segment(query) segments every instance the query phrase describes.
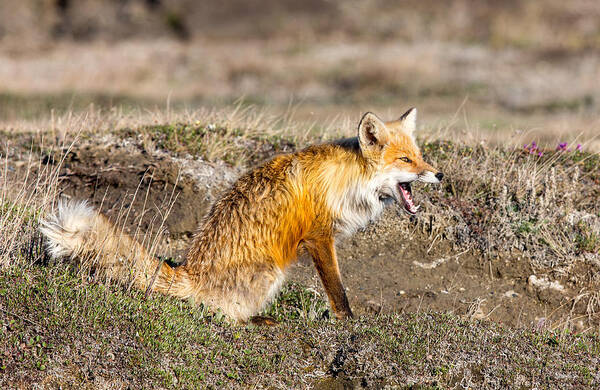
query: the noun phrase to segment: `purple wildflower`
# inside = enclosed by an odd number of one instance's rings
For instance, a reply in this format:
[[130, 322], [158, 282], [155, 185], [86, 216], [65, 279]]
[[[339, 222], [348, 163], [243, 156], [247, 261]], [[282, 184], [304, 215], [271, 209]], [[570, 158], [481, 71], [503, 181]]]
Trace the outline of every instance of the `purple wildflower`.
[[526, 144], [523, 146], [524, 150], [528, 152], [530, 154], [537, 154], [539, 158], [540, 157], [543, 156], [543, 150], [542, 152], [535, 141], [532, 141], [531, 144], [532, 145]]
[[561, 152], [567, 151], [567, 147], [568, 143], [566, 142], [563, 142], [559, 143], [556, 149], [556, 151], [563, 151]]
[[576, 151], [582, 151], [582, 146], [581, 144], [577, 144], [576, 149]]

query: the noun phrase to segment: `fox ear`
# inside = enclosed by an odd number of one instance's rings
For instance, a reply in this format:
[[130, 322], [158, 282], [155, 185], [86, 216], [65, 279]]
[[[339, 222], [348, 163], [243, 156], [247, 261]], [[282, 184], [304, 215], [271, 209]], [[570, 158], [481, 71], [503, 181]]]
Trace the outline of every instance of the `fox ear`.
[[358, 127], [358, 137], [361, 149], [363, 150], [367, 150], [375, 148], [379, 148], [388, 142], [389, 133], [384, 123], [374, 114], [368, 111], [362, 118]]
[[403, 130], [412, 135], [416, 129], [417, 109], [413, 107], [411, 108], [402, 115], [397, 122], [400, 122]]

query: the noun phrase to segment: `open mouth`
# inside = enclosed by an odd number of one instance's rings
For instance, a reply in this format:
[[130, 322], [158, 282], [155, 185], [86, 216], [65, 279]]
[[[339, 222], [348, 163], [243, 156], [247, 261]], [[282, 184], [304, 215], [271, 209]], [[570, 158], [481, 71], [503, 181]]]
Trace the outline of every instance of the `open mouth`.
[[412, 196], [412, 192], [410, 183], [399, 183], [398, 188], [404, 203], [404, 208], [408, 214], [412, 215], [416, 214], [420, 206], [415, 206], [414, 201]]

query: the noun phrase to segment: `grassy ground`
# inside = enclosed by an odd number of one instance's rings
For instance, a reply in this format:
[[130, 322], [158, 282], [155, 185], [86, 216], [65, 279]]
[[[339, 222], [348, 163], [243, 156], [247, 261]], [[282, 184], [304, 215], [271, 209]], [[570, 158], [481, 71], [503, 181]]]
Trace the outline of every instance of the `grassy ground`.
[[[117, 148], [134, 159], [144, 155], [156, 162], [168, 155], [179, 160], [224, 162], [244, 169], [275, 153], [295, 149], [305, 144], [348, 134], [350, 129], [291, 128], [287, 121], [257, 112], [217, 112], [167, 120], [163, 114], [151, 115], [146, 122], [117, 113], [99, 119], [90, 114], [75, 118], [62, 117], [39, 128], [43, 131], [27, 132], [17, 127], [4, 133], [6, 141], [1, 177], [3, 183], [0, 222], [4, 238], [0, 251], [0, 387], [81, 387], [188, 388], [219, 387], [320, 388], [396, 386], [400, 388], [444, 388], [462, 386], [477, 388], [593, 388], [600, 385], [596, 264], [600, 248], [598, 196], [600, 177], [598, 155], [584, 151], [555, 151], [549, 146], [541, 157], [524, 149], [447, 142], [424, 131], [421, 143], [427, 160], [445, 171], [447, 180], [441, 189], [418, 188], [419, 200], [427, 209], [399, 232], [416, 239], [422, 236], [433, 248], [434, 242], [452, 243], [450, 254], [469, 248], [483, 258], [499, 257], [511, 262], [515, 253], [525, 258], [532, 269], [562, 282], [574, 294], [568, 296], [574, 318], [555, 327], [542, 323], [523, 329], [512, 329], [483, 320], [476, 307], [461, 316], [423, 311], [370, 315], [343, 322], [331, 320], [322, 295], [295, 283], [287, 286], [267, 312], [282, 323], [271, 328], [227, 324], [222, 318], [192, 304], [116, 286], [75, 265], [47, 263], [36, 231], [39, 218], [48, 210], [64, 183], [72, 177], [81, 152], [95, 145], [105, 153], [95, 158], [110, 160]], [[582, 335], [571, 325], [582, 316], [587, 321]]]
[[245, 388], [250, 387], [291, 388], [336, 388], [349, 385], [373, 388], [387, 385], [410, 388], [444, 388], [462, 385], [474, 388], [568, 388], [591, 388], [599, 385], [598, 357], [600, 346], [599, 337], [557, 332], [506, 329], [489, 322], [470, 321], [453, 316], [430, 313], [371, 316], [343, 322], [328, 320], [322, 298], [296, 285], [287, 286], [268, 312], [283, 322], [277, 327], [261, 327], [230, 325], [190, 304], [159, 296], [146, 297], [140, 293], [93, 282], [67, 266], [35, 265], [27, 268], [11, 267], [0, 270], [0, 294], [2, 301], [0, 316], [0, 385], [5, 388], [22, 386], [111, 388], [120, 387], [149, 388]]
[[[600, 7], [593, 1], [401, 1], [249, 1], [210, 2], [131, 0], [126, 2], [7, 0], [0, 8], [0, 388], [328, 388], [374, 387], [421, 388], [598, 388], [600, 303], [600, 148], [598, 112], [599, 90]], [[330, 320], [320, 287], [290, 283], [267, 312], [282, 322], [275, 328], [235, 326], [193, 304], [128, 290], [75, 265], [47, 263], [36, 228], [60, 194], [87, 199], [162, 255], [176, 258], [186, 244], [210, 202], [242, 172], [274, 154], [353, 134], [360, 115], [367, 109], [392, 120], [413, 105], [421, 111], [419, 140], [426, 159], [446, 174], [442, 187], [415, 186], [416, 201], [423, 206], [416, 218], [387, 218], [340, 245], [343, 277], [356, 313], [370, 313], [348, 322]], [[503, 327], [496, 322], [508, 322], [521, 328]]]

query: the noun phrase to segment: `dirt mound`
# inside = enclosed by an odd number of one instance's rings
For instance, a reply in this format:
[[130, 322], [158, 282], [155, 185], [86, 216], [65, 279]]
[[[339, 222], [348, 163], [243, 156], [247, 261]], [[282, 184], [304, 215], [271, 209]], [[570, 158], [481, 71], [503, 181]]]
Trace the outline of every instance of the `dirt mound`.
[[[484, 257], [478, 250], [457, 251], [452, 243], [420, 228], [416, 218], [409, 218], [400, 208], [390, 207], [381, 220], [350, 238], [340, 240], [337, 245], [341, 270], [352, 306], [357, 314], [373, 314], [399, 311], [416, 312], [429, 310], [454, 312], [475, 319], [489, 319], [514, 326], [568, 326], [583, 330], [586, 307], [566, 281], [552, 281], [543, 275], [536, 275], [523, 253], [510, 253], [500, 256]], [[109, 140], [106, 145], [87, 145], [71, 150], [64, 163], [61, 186], [65, 195], [88, 200], [114, 220], [118, 220], [130, 232], [139, 236], [149, 232], [155, 233], [163, 218], [170, 248], [174, 248], [168, 256], [181, 256], [191, 236], [211, 203], [241, 172], [228, 166], [189, 158], [176, 158], [164, 152], [150, 154], [134, 144]], [[309, 258], [303, 258], [289, 271], [290, 277], [323, 292], [321, 284]], [[417, 218], [435, 218], [424, 210]]]
[[135, 146], [109, 141], [106, 146], [87, 145], [71, 150], [66, 157], [60, 178], [63, 194], [70, 197], [87, 200], [98, 207], [111, 218], [120, 220], [128, 232], [144, 232], [155, 230], [163, 221], [169, 237], [177, 239], [189, 238], [212, 202], [217, 194], [233, 180], [235, 170], [221, 165], [191, 159], [183, 160], [158, 152], [152, 156]]

